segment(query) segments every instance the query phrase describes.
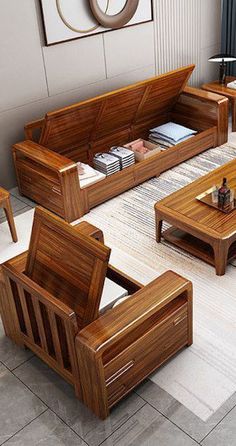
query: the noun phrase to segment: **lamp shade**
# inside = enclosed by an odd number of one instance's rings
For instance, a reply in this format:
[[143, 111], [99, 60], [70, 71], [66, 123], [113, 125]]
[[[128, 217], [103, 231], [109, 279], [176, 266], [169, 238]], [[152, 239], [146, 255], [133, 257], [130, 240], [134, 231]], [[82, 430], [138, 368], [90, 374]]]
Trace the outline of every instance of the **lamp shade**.
[[232, 55], [224, 53], [220, 53], [220, 54], [215, 55], [208, 59], [209, 62], [219, 62], [217, 63], [226, 62], [231, 62], [236, 61], [236, 57]]

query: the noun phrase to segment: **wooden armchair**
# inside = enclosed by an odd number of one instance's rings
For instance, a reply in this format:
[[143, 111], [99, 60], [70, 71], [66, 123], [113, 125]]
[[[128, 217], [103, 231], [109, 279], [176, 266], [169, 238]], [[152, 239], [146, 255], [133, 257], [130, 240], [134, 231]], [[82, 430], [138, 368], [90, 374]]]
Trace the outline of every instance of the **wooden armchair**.
[[[190, 282], [170, 270], [146, 286], [140, 284], [109, 264], [110, 249], [104, 245], [102, 231], [85, 222], [73, 227], [47, 211], [37, 207], [35, 215], [29, 250], [2, 265], [2, 286], [0, 296], [0, 307], [6, 333], [18, 344], [29, 348], [66, 380], [74, 386], [77, 397], [87, 405], [99, 418], [106, 418], [111, 407], [153, 371], [183, 347], [192, 344], [192, 286]], [[108, 311], [103, 315], [98, 315], [104, 281], [106, 276], [126, 288], [131, 296], [125, 301]]]

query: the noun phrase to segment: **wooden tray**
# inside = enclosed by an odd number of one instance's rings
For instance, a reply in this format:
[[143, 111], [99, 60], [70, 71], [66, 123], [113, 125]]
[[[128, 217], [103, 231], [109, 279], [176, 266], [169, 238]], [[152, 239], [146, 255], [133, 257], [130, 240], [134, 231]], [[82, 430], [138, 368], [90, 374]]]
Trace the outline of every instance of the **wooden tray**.
[[210, 189], [209, 189], [203, 193], [197, 196], [196, 199], [218, 210], [226, 214], [228, 214], [232, 212], [232, 211], [236, 209], [236, 199], [235, 199], [230, 203], [227, 205], [223, 207], [217, 203], [214, 203], [212, 200], [212, 194], [213, 188], [212, 188]]

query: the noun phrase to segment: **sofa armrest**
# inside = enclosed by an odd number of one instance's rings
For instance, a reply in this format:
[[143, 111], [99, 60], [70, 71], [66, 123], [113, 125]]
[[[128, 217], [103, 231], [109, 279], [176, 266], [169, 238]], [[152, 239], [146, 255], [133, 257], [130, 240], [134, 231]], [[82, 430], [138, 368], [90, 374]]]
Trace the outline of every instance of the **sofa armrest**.
[[21, 155], [31, 160], [36, 162], [41, 165], [54, 171], [62, 173], [67, 170], [76, 167], [76, 163], [73, 162], [69, 159], [42, 146], [35, 142], [29, 140], [25, 140], [25, 141], [18, 143], [13, 146], [13, 153]]
[[28, 140], [37, 141], [39, 140], [39, 135], [37, 139], [37, 140], [34, 138], [34, 132], [36, 131], [40, 132], [41, 131], [45, 121], [45, 119], [43, 118], [27, 123], [24, 127], [25, 139]]
[[180, 95], [173, 109], [173, 113], [174, 117], [181, 120], [184, 125], [188, 125], [199, 130], [204, 130], [215, 127], [215, 146], [224, 144], [228, 138], [228, 99], [223, 96], [196, 88], [190, 87], [185, 87], [183, 91]]

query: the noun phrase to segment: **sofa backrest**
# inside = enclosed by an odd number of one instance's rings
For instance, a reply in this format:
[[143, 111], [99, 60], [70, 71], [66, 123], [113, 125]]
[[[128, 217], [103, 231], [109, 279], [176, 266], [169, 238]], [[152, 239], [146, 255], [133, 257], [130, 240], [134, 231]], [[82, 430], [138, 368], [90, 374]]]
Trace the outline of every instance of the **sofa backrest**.
[[159, 123], [166, 122], [171, 111], [194, 69], [193, 64], [129, 86], [55, 111], [47, 113], [43, 125], [39, 143], [74, 160], [87, 161], [89, 151], [93, 153], [102, 150], [106, 150], [113, 145], [124, 144], [137, 137], [145, 137], [149, 129]]

